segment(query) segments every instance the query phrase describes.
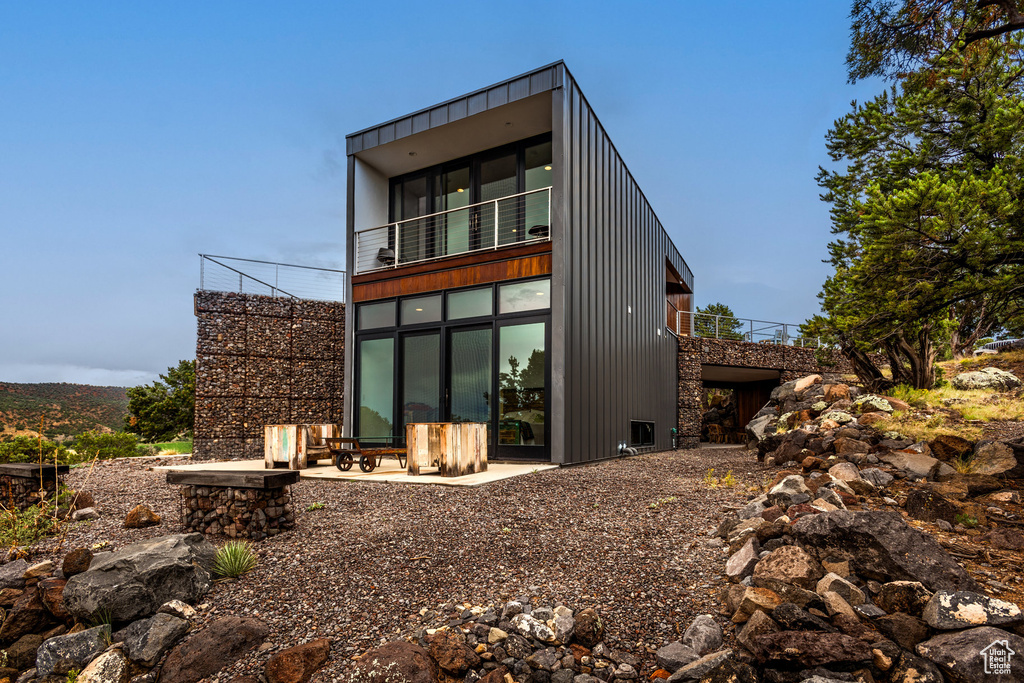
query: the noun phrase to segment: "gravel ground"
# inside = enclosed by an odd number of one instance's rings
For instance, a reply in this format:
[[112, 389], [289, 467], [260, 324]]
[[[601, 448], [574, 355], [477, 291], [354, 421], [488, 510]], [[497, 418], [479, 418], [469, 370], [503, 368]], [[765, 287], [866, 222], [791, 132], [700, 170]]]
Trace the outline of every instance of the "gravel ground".
[[[723, 509], [745, 501], [744, 486], [765, 484], [770, 475], [751, 454], [740, 449], [706, 449], [653, 454], [591, 465], [540, 472], [474, 488], [303, 480], [293, 488], [299, 528], [258, 544], [260, 565], [239, 581], [216, 584], [200, 610], [201, 621], [228, 615], [255, 616], [269, 623], [273, 648], [253, 653], [211, 680], [225, 681], [240, 673], [256, 673], [274, 651], [319, 637], [332, 639], [332, 660], [313, 680], [334, 681], [352, 657], [419, 626], [434, 615], [419, 616], [421, 610], [444, 614], [462, 604], [487, 605], [529, 593], [552, 605], [559, 601], [576, 609], [595, 607], [607, 622], [607, 642], [640, 656], [651, 670], [653, 649], [678, 638], [696, 614], [717, 612], [717, 593], [722, 584], [723, 551], [707, 543]], [[105, 541], [114, 549], [140, 539], [180, 531], [177, 488], [165, 484], [165, 473], [147, 469], [173, 460], [135, 459], [98, 463], [92, 471], [77, 469], [68, 477], [69, 486], [93, 493], [103, 518], [71, 528], [58, 553], [51, 541], [37, 553], [58, 559], [66, 550]], [[124, 530], [121, 522], [137, 503], [147, 503], [165, 519], [161, 526], [143, 530]], [[703, 479], [711, 466], [718, 477], [731, 470], [739, 485], [733, 488], [709, 487]], [[324, 503], [324, 509], [305, 511], [312, 503]]]

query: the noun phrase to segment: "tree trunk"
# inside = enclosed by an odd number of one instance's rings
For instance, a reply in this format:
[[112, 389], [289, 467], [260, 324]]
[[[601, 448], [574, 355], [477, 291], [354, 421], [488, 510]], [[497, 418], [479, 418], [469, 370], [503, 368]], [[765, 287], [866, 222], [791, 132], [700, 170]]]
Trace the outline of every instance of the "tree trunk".
[[894, 384], [886, 378], [867, 354], [859, 350], [848, 338], [841, 336], [839, 340], [841, 353], [848, 359], [852, 366], [855, 374], [868, 391], [877, 393], [886, 391]]

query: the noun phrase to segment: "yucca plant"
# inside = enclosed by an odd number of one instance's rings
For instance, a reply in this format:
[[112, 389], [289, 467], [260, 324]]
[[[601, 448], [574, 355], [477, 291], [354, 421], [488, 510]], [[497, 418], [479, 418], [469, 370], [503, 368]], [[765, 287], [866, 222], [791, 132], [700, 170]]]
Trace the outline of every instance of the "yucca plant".
[[251, 543], [247, 541], [229, 541], [216, 552], [213, 571], [216, 576], [223, 578], [237, 578], [257, 567], [258, 558]]

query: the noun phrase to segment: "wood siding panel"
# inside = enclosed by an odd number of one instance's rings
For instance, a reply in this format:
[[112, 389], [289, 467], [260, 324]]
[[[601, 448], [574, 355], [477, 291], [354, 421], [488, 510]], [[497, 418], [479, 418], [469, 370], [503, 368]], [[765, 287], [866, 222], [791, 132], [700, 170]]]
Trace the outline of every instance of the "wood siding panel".
[[526, 246], [496, 250], [487, 250], [455, 257], [409, 265], [391, 269], [385, 269], [352, 277], [352, 283], [356, 285], [419, 274], [434, 273], [446, 270], [492, 262], [509, 260], [535, 254], [551, 252], [551, 243], [546, 241]]
[[435, 272], [400, 277], [359, 284], [353, 283], [352, 301], [356, 303], [399, 296], [437, 291], [445, 289], [456, 288], [547, 275], [551, 273], [551, 254], [539, 255]]

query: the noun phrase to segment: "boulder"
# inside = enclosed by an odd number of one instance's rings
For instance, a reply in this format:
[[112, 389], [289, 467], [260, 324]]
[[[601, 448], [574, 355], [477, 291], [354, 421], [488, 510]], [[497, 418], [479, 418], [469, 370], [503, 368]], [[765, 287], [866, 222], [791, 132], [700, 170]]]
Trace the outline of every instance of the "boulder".
[[689, 681], [700, 681], [714, 670], [720, 667], [732, 658], [732, 651], [728, 649], [706, 655], [684, 666], [667, 679], [671, 683], [681, 683]]
[[[937, 664], [952, 681], [968, 683], [1003, 683], [1018, 682], [1024, 679], [1024, 665], [1020, 653], [1024, 653], [1024, 638], [1000, 629], [985, 626], [962, 631], [943, 633], [917, 645], [917, 654]], [[1014, 655], [1007, 655], [1007, 650], [1014, 651]]]
[[[436, 683], [438, 679], [438, 667], [425, 650], [417, 645], [403, 641], [393, 641], [369, 651], [358, 658], [352, 673], [352, 680], [364, 683], [392, 683], [399, 680], [405, 683]], [[490, 672], [483, 680], [491, 679], [496, 682], [504, 680], [504, 673], [508, 672], [503, 666]]]
[[748, 620], [753, 613], [757, 611], [770, 612], [782, 602], [779, 596], [769, 589], [754, 587], [747, 587], [744, 591], [736, 611], [732, 616], [733, 623], [742, 623]]
[[513, 627], [517, 631], [524, 636], [533, 638], [548, 643], [553, 643], [555, 640], [555, 633], [546, 624], [527, 614], [518, 614], [512, 618], [511, 623]]
[[94, 553], [89, 548], [78, 548], [71, 551], [64, 557], [62, 565], [62, 571], [66, 579], [70, 577], [88, 570], [94, 556]]
[[959, 374], [951, 380], [952, 387], [962, 390], [976, 390], [980, 389], [1002, 391], [1011, 391], [1021, 387], [1021, 382], [1016, 376], [1009, 372], [993, 367], [988, 367], [981, 370]]
[[931, 589], [977, 590], [979, 586], [949, 554], [943, 550], [935, 539], [911, 527], [896, 513], [887, 511], [859, 511], [839, 510], [803, 517], [792, 524], [791, 533], [798, 542], [811, 549], [822, 558], [837, 556], [850, 559], [852, 570], [864, 578], [882, 581], [902, 580], [919, 581]]
[[781, 630], [778, 624], [766, 613], [762, 611], [756, 611], [748, 620], [741, 629], [736, 633], [736, 640], [745, 648], [752, 653], [756, 654], [755, 649], [755, 638], [761, 635], [778, 632]]
[[29, 633], [21, 637], [14, 643], [4, 650], [7, 654], [7, 665], [20, 670], [24, 670], [34, 667], [37, 651], [45, 639], [42, 635], [34, 633]]
[[835, 573], [829, 572], [816, 585], [815, 592], [823, 596], [827, 592], [833, 592], [838, 594], [852, 606], [863, 604], [866, 599], [864, 593], [858, 588], [844, 578]]
[[55, 565], [51, 560], [47, 560], [32, 565], [25, 570], [24, 577], [26, 580], [33, 579], [38, 579], [42, 577], [50, 575], [55, 570]]
[[799, 665], [805, 668], [838, 664], [846, 665], [866, 663], [872, 660], [871, 650], [867, 644], [844, 634], [798, 631], [783, 631], [759, 636], [754, 639], [758, 649], [757, 658], [763, 664]]
[[992, 548], [997, 549], [1010, 550], [1020, 552], [1024, 552], [1024, 533], [1016, 529], [1012, 529], [1001, 527], [982, 535], [981, 539], [990, 544]]
[[750, 536], [741, 549], [729, 557], [726, 563], [725, 572], [731, 582], [738, 583], [752, 574], [755, 566], [759, 562], [760, 545], [756, 536]]
[[41, 632], [49, 628], [53, 623], [53, 616], [46, 608], [37, 590], [27, 590], [17, 600], [0, 627], [0, 642], [8, 643], [16, 640], [27, 634]]
[[837, 593], [830, 591], [821, 594], [826, 607], [826, 611], [833, 620], [840, 616], [846, 617], [855, 622], [860, 622], [851, 605], [841, 596]]
[[667, 671], [674, 672], [686, 665], [700, 658], [701, 655], [690, 647], [677, 640], [662, 647], [657, 650], [655, 654], [658, 665]]
[[265, 672], [268, 683], [307, 683], [315, 672], [321, 668], [329, 659], [330, 651], [330, 643], [328, 639], [321, 638], [313, 641], [289, 648], [274, 654], [268, 661], [265, 667]]
[[766, 588], [777, 594], [784, 603], [792, 603], [801, 608], [812, 608], [823, 609], [825, 605], [817, 593], [773, 579], [761, 578], [752, 582], [755, 586]]
[[933, 454], [939, 459], [946, 462], [950, 462], [967, 457], [971, 454], [974, 448], [974, 443], [964, 438], [953, 435], [939, 435], [928, 444]]
[[723, 633], [721, 627], [710, 614], [703, 614], [696, 617], [683, 634], [682, 642], [700, 655], [704, 655], [720, 649], [723, 643]]
[[772, 611], [771, 616], [784, 630], [797, 631], [811, 631], [836, 632], [835, 628], [827, 622], [792, 603], [782, 603]]
[[940, 519], [955, 525], [959, 509], [957, 505], [933, 490], [925, 490], [913, 487], [908, 493], [904, 507], [910, 517], [927, 522], [935, 522]]
[[602, 641], [604, 633], [604, 624], [597, 612], [591, 608], [587, 608], [575, 614], [574, 616], [576, 623], [575, 634], [575, 638], [578, 643], [588, 648], [593, 647], [598, 643]]
[[909, 475], [918, 478], [933, 478], [939, 467], [940, 461], [926, 454], [906, 450], [877, 455], [880, 460], [887, 463]]
[[136, 529], [160, 525], [161, 521], [161, 517], [145, 504], [139, 504], [130, 511], [126, 517], [124, 524], [125, 528]]
[[54, 578], [47, 578], [40, 581], [37, 587], [41, 600], [48, 611], [57, 619], [63, 621], [68, 620], [69, 616], [63, 605], [63, 593], [67, 580]]
[[809, 590], [813, 590], [824, 573], [821, 564], [800, 547], [788, 545], [773, 551], [766, 557], [760, 560], [755, 567], [753, 575], [755, 580], [773, 579]]
[[909, 652], [903, 651], [890, 671], [888, 679], [890, 683], [946, 683], [946, 680], [937, 666], [933, 663]]
[[895, 410], [889, 401], [880, 396], [869, 394], [857, 398], [854, 402], [854, 408], [860, 412], [864, 413], [871, 412], [880, 412], [890, 414]]
[[843, 400], [850, 400], [850, 391], [848, 385], [844, 384], [826, 384], [824, 387], [824, 393], [823, 397], [825, 402], [831, 404]]
[[1009, 626], [1024, 622], [1024, 615], [1016, 604], [968, 591], [954, 591], [943, 590], [935, 593], [924, 607], [922, 617], [932, 628], [940, 630], [958, 630], [981, 626]]
[[109, 625], [103, 625], [74, 633], [60, 636], [44, 641], [37, 652], [35, 667], [39, 678], [52, 675], [64, 675], [74, 669], [81, 670], [106, 649], [111, 636]]
[[767, 495], [763, 494], [753, 499], [737, 512], [737, 517], [741, 520], [748, 519], [754, 517], [760, 516], [767, 507]]
[[84, 508], [78, 509], [72, 513], [72, 521], [88, 521], [97, 519], [101, 516], [98, 510], [94, 507], [88, 507]]
[[556, 614], [553, 619], [549, 621], [549, 626], [554, 631], [555, 643], [564, 644], [569, 643], [575, 633], [575, 621], [572, 616], [560, 614]]
[[895, 581], [882, 584], [874, 600], [877, 605], [889, 613], [901, 612], [909, 615], [920, 616], [924, 607], [932, 597], [932, 593], [922, 583], [914, 581]]
[[994, 476], [1010, 472], [1016, 469], [1018, 464], [1014, 451], [1010, 446], [1004, 443], [995, 441], [981, 441], [975, 447], [973, 459], [974, 474]]
[[174, 648], [166, 658], [161, 670], [160, 683], [194, 683], [230, 665], [264, 641], [269, 633], [268, 626], [258, 619], [229, 616], [216, 619]]
[[[477, 667], [480, 662], [479, 655], [467, 645], [465, 636], [460, 632], [446, 630], [436, 632], [429, 640], [429, 653], [441, 669], [453, 675], [463, 675], [467, 669]], [[527, 615], [521, 614], [516, 616], [513, 620], [522, 618], [533, 619]]]
[[879, 617], [873, 621], [880, 632], [906, 650], [913, 651], [917, 644], [927, 639], [931, 633], [927, 624], [922, 619], [900, 612]]
[[[838, 480], [848, 482], [861, 479], [860, 471], [856, 465], [848, 462], [840, 462], [829, 468], [828, 473], [834, 480]], [[838, 439], [837, 444], [841, 441], [850, 441], [847, 439]], [[865, 443], [865, 450], [860, 452], [868, 452]]]
[[751, 420], [745, 427], [745, 431], [750, 439], [760, 442], [766, 438], [766, 432], [770, 423], [775, 419], [773, 415], [762, 415]]
[[860, 471], [861, 478], [870, 483], [877, 488], [884, 488], [890, 485], [894, 479], [892, 475], [878, 468], [867, 468]]
[[17, 588], [17, 589], [24, 588], [25, 584], [25, 579], [24, 575], [29, 566], [27, 562], [23, 559], [18, 559], [0, 566], [0, 589]]
[[186, 620], [167, 614], [159, 613], [150, 618], [135, 621], [118, 634], [122, 640], [125, 653], [132, 662], [147, 668], [155, 666], [161, 656], [177, 643], [188, 632], [189, 626]]
[[127, 683], [129, 679], [130, 664], [122, 652], [116, 649], [112, 649], [103, 653], [86, 666], [78, 675], [75, 683]]
[[87, 619], [101, 610], [107, 612], [114, 622], [126, 622], [152, 615], [167, 601], [176, 599], [192, 603], [204, 596], [212, 584], [210, 574], [216, 550], [200, 533], [165, 536], [134, 543], [116, 552], [95, 557], [88, 570], [69, 579], [64, 591], [65, 604], [69, 613], [78, 619]]
[[794, 474], [786, 477], [769, 490], [767, 498], [770, 505], [788, 508], [793, 505], [810, 502], [811, 498], [811, 491], [806, 485], [802, 476]]

